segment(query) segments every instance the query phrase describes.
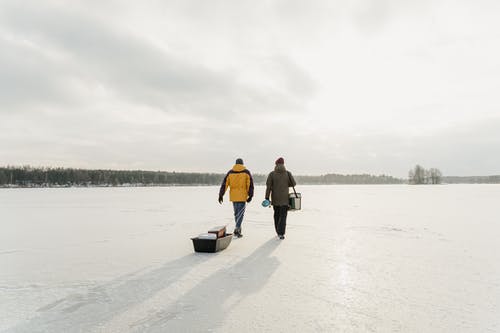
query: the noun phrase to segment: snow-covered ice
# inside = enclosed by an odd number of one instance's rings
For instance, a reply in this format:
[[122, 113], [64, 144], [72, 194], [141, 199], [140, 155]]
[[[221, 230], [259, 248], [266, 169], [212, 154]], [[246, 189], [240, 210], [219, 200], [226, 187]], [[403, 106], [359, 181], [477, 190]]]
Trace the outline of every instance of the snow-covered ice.
[[0, 331], [7, 332], [420, 332], [500, 332], [500, 242], [499, 185], [360, 186], [298, 186], [303, 198], [301, 211], [289, 213], [286, 240], [275, 238], [271, 209], [260, 206], [265, 190], [257, 186], [254, 200], [247, 209], [241, 239], [234, 239], [227, 249], [215, 254], [194, 253], [190, 238], [222, 223], [233, 229], [232, 208], [227, 199], [221, 207], [217, 202], [218, 187], [80, 188], [50, 189], [0, 189]]

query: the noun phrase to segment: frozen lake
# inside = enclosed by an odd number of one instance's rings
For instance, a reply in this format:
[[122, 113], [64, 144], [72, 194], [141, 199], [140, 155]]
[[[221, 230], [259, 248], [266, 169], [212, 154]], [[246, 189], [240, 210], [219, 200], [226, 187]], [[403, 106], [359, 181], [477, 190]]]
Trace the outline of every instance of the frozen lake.
[[226, 194], [224, 205], [217, 204], [218, 187], [14, 189], [0, 189], [0, 332], [347, 332], [500, 332], [500, 185], [361, 186], [300, 186], [296, 189], [303, 194], [303, 210], [289, 213], [286, 240], [280, 241], [275, 237], [271, 209], [260, 207], [265, 188], [257, 186], [255, 200], [248, 206], [243, 225], [243, 239], [234, 239], [226, 250], [215, 254], [194, 254], [190, 238], [214, 226], [226, 224], [233, 230], [232, 209]]

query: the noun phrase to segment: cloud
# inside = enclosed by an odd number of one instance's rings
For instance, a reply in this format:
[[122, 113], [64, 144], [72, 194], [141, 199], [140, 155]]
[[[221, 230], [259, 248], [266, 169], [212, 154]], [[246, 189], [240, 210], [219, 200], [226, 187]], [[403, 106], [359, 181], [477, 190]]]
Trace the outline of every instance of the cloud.
[[38, 50], [31, 43], [20, 41], [13, 41], [0, 37], [0, 72], [2, 73], [0, 77], [0, 100], [2, 104], [1, 112], [12, 112], [16, 110], [16, 106], [26, 107], [36, 105], [40, 103], [56, 102], [59, 104], [67, 104], [74, 101], [74, 97], [67, 88], [67, 82], [68, 78], [65, 74], [60, 65], [56, 63]]
[[[24, 39], [37, 46], [27, 53], [17, 49], [12, 54], [24, 54], [18, 61], [14, 56], [4, 60], [14, 69], [24, 68], [14, 80], [19, 84], [12, 86], [7, 94], [11, 102], [23, 100], [17, 96], [23, 90], [28, 100], [31, 96], [60, 101], [68, 98], [69, 93], [61, 87], [64, 82], [72, 81], [84, 86], [100, 86], [118, 99], [127, 100], [132, 104], [146, 105], [161, 109], [166, 112], [209, 113], [212, 117], [221, 118], [237, 115], [234, 110], [265, 112], [269, 109], [293, 111], [300, 108], [302, 92], [310, 93], [313, 86], [305, 73], [292, 61], [281, 55], [281, 62], [276, 64], [284, 69], [265, 74], [264, 69], [268, 60], [252, 65], [264, 75], [259, 82], [247, 82], [237, 69], [216, 70], [192, 61], [184, 60], [181, 56], [159, 46], [140, 36], [119, 29], [95, 17], [60, 6], [23, 6], [19, 4], [4, 5], [2, 21], [17, 39]], [[36, 48], [51, 50], [63, 59], [51, 59], [46, 56], [37, 57]], [[88, 104], [88, 96], [81, 96], [80, 104]], [[4, 77], [1, 84], [7, 86], [9, 77]], [[57, 68], [56, 62], [66, 65]], [[266, 84], [279, 81], [280, 85]], [[301, 79], [301, 83], [292, 82]], [[3, 45], [7, 50], [10, 45]], [[33, 102], [40, 101], [35, 97]]]
[[[322, 142], [317, 142], [316, 146], [311, 147], [308, 154], [295, 163], [300, 165], [301, 173], [311, 169], [316, 173], [325, 173], [331, 170], [341, 173], [368, 173], [387, 174], [390, 169], [393, 176], [406, 177], [408, 171], [418, 163], [428, 168], [435, 167], [439, 169], [446, 175], [490, 175], [499, 173], [498, 167], [500, 160], [495, 152], [500, 149], [500, 115], [489, 119], [470, 121], [459, 123], [445, 130], [441, 129], [409, 134], [392, 133], [377, 131], [361, 133], [353, 136], [346, 133], [340, 133]], [[315, 166], [313, 161], [317, 159], [317, 155], [321, 155], [321, 164]]]

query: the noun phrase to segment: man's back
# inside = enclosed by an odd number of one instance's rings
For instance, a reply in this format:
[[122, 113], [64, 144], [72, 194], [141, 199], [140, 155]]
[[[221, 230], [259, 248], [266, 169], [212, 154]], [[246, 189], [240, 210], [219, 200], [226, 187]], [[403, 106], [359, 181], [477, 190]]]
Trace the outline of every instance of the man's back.
[[243, 202], [247, 201], [247, 198], [253, 196], [253, 182], [250, 171], [242, 164], [235, 164], [231, 170], [227, 173], [225, 178], [222, 184], [221, 188], [222, 194], [226, 191], [229, 186], [230, 189], [230, 201], [235, 202]]

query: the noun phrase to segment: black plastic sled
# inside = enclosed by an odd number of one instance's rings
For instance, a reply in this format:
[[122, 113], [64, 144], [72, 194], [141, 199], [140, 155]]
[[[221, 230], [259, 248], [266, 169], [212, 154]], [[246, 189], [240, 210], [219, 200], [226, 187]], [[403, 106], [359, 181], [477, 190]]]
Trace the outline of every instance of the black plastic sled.
[[201, 239], [198, 237], [191, 238], [193, 242], [195, 252], [206, 252], [210, 253], [217, 252], [223, 250], [227, 248], [231, 242], [233, 235], [231, 234], [224, 235], [226, 236], [215, 239]]
[[191, 238], [193, 242], [195, 252], [217, 252], [223, 250], [228, 247], [232, 239], [233, 234], [226, 234], [226, 226], [217, 226], [212, 228], [205, 234], [201, 234], [197, 237]]

